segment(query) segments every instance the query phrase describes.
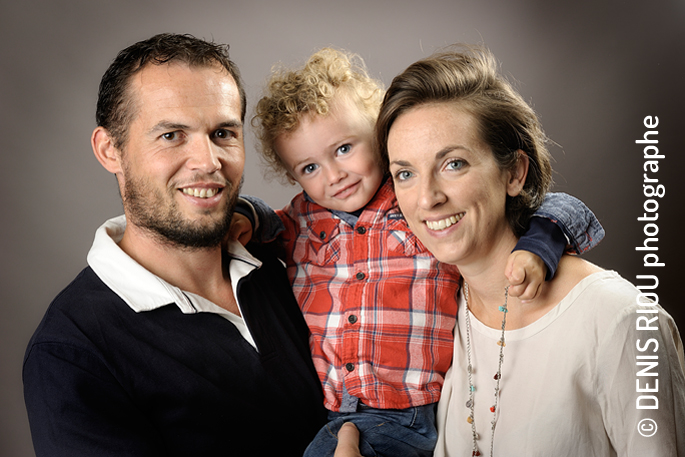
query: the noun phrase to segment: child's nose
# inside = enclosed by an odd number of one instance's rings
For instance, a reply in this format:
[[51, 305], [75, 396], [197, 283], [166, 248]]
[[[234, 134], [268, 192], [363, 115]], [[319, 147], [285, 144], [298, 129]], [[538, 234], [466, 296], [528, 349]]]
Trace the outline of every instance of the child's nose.
[[337, 167], [333, 166], [327, 169], [327, 178], [330, 184], [334, 184], [344, 179], [347, 175], [345, 171]]

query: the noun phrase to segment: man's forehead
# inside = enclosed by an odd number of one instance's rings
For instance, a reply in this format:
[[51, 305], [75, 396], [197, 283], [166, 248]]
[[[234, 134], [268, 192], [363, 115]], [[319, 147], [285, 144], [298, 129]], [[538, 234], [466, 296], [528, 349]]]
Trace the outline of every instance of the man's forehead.
[[168, 87], [176, 89], [183, 87], [190, 83], [194, 86], [198, 84], [204, 84], [210, 86], [216, 86], [220, 85], [229, 90], [234, 90], [237, 94], [237, 85], [231, 74], [220, 64], [200, 66], [193, 65], [189, 65], [183, 62], [170, 62], [162, 64], [154, 64], [148, 63], [131, 77], [130, 87], [135, 89], [142, 90], [147, 89], [151, 90]]
[[133, 76], [129, 85], [129, 100], [136, 106], [137, 110], [153, 111], [165, 110], [196, 109], [212, 107], [226, 111], [235, 111], [231, 115], [240, 118], [241, 104], [240, 95], [236, 82], [226, 69], [219, 65], [198, 67], [180, 63], [173, 62], [159, 65], [149, 64]]

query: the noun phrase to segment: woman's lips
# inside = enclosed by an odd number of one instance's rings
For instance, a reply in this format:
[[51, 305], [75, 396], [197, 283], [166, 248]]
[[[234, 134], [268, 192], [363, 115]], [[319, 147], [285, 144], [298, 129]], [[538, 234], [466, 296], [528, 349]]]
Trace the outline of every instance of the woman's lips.
[[432, 220], [430, 221], [426, 220], [425, 223], [430, 230], [436, 231], [440, 231], [450, 227], [458, 222], [463, 217], [465, 213], [457, 213], [459, 214], [452, 215], [443, 219], [437, 220]]

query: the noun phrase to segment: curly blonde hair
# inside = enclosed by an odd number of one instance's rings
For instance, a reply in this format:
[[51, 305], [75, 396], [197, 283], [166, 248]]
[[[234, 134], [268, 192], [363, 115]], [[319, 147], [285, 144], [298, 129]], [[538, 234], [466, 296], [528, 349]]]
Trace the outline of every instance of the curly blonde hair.
[[344, 51], [331, 48], [323, 48], [312, 55], [300, 69], [274, 68], [265, 89], [265, 94], [257, 103], [252, 123], [259, 142], [258, 148], [263, 160], [272, 172], [291, 184], [295, 183], [275, 149], [275, 141], [282, 134], [296, 130], [303, 116], [310, 114], [325, 116], [329, 114], [334, 97], [338, 94], [348, 97], [359, 107], [361, 113], [374, 125], [379, 111], [383, 95], [383, 86], [381, 82], [370, 77], [363, 61], [358, 55]]

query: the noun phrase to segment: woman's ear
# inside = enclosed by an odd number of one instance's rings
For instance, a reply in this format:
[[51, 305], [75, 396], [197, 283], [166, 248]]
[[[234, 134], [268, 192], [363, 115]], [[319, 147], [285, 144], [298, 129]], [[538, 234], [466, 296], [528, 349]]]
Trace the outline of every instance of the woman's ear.
[[91, 139], [91, 143], [93, 151], [97, 159], [106, 170], [116, 175], [120, 174], [122, 170], [121, 161], [121, 155], [119, 150], [114, 145], [114, 141], [109, 132], [104, 127], [98, 126], [93, 132]]
[[507, 185], [507, 192], [509, 196], [514, 197], [519, 195], [525, 184], [529, 167], [529, 156], [523, 151], [518, 149], [518, 158], [516, 163], [509, 173], [509, 179]]

